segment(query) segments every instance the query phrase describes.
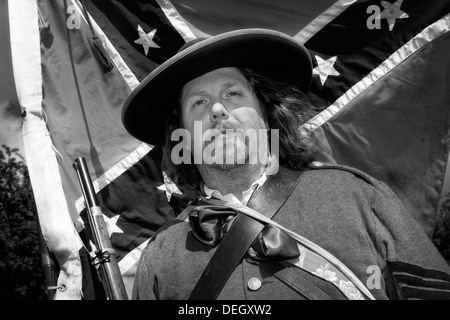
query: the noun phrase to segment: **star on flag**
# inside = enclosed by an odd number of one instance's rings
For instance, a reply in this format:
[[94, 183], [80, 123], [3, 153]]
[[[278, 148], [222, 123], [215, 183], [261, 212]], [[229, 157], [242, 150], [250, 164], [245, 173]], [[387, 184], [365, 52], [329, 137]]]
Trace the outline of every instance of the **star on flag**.
[[117, 221], [120, 217], [120, 215], [119, 214], [114, 216], [110, 218], [103, 214], [103, 217], [105, 222], [109, 238], [114, 233], [123, 233], [123, 230], [118, 227], [117, 225]]
[[[117, 221], [120, 217], [120, 215], [118, 214], [110, 218], [104, 214], [102, 214], [106, 227], [108, 234], [109, 239], [113, 233], [124, 233], [122, 229], [120, 229], [117, 225]], [[92, 258], [96, 258], [98, 249], [94, 242], [90, 239], [89, 240], [89, 244], [91, 249], [89, 253]], [[103, 248], [104, 250], [107, 249], [111, 249], [109, 248]]]
[[322, 86], [323, 86], [328, 76], [337, 76], [341, 74], [334, 68], [335, 61], [336, 63], [337, 56], [334, 56], [326, 60], [322, 59], [321, 57], [316, 55], [315, 57], [317, 62], [317, 67], [313, 69], [313, 74], [321, 76], [320, 77], [320, 78]]
[[402, 4], [403, 0], [398, 0], [394, 3], [390, 3], [386, 1], [381, 1], [381, 3], [384, 9], [380, 14], [380, 17], [386, 19], [388, 22], [390, 32], [391, 31], [392, 31], [395, 25], [397, 19], [405, 19], [409, 17], [409, 15], [404, 12], [400, 9]]
[[182, 193], [176, 185], [167, 175], [163, 170], [164, 184], [156, 188], [159, 190], [164, 191], [166, 192], [166, 196], [169, 202], [170, 202], [171, 196], [173, 194], [180, 194], [181, 196]]
[[158, 29], [155, 29], [148, 33], [145, 32], [139, 24], [137, 28], [139, 36], [139, 39], [135, 40], [134, 42], [143, 46], [145, 54], [146, 55], [148, 54], [149, 48], [160, 48], [160, 46], [153, 41], [153, 38], [157, 30]]

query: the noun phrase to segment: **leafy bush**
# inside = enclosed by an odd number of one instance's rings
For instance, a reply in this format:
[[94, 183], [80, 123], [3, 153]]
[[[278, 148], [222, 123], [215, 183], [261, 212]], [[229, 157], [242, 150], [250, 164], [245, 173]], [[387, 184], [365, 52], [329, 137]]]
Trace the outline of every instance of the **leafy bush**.
[[12, 149], [3, 144], [0, 153], [0, 299], [18, 300], [33, 299], [46, 299], [44, 288], [44, 280], [39, 251], [39, 241], [36, 220], [36, 209], [27, 168], [22, 156], [18, 153], [18, 149]]

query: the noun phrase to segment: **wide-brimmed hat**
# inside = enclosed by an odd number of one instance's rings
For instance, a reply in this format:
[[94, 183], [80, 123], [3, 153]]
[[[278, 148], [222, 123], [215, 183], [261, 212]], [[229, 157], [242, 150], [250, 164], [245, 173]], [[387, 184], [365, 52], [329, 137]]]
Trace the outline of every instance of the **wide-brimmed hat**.
[[243, 29], [224, 33], [219, 35], [204, 39], [197, 39], [184, 45], [177, 54], [163, 63], [152, 72], [134, 89], [125, 102], [122, 112], [122, 121], [127, 131], [136, 138], [144, 142], [161, 147], [164, 143], [166, 121], [178, 102], [179, 92], [187, 82], [213, 70], [225, 67], [235, 67], [250, 68], [260, 74], [276, 80], [284, 81], [295, 84], [303, 91], [307, 91], [310, 85], [312, 77], [312, 64], [310, 56], [307, 50], [297, 39], [280, 32], [264, 29]]

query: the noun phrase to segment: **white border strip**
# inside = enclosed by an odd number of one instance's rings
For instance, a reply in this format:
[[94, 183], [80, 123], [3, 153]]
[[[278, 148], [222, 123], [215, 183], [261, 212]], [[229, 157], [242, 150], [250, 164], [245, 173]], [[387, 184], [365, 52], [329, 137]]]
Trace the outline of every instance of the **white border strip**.
[[357, 96], [370, 86], [381, 78], [414, 53], [440, 36], [450, 31], [450, 13], [439, 20], [427, 27], [394, 53], [375, 69], [351, 88], [326, 109], [317, 115], [305, 124], [301, 126], [301, 129], [313, 131], [328, 121], [334, 116]]
[[[139, 85], [139, 81], [122, 58], [110, 41], [96, 22], [90, 14], [89, 15], [90, 19], [95, 32], [100, 39], [101, 39], [104, 46], [112, 60], [132, 91], [135, 88]], [[82, 7], [78, 0], [71, 0], [77, 9], [79, 14], [87, 24], [86, 18], [84, 16], [83, 12]]]
[[57, 159], [42, 111], [42, 78], [40, 40], [38, 17], [38, 6], [36, 1], [24, 0], [10, 0], [8, 4], [10, 29], [11, 49], [14, 78], [20, 105], [27, 113], [23, 123], [23, 132], [24, 146], [28, 169], [42, 232], [48, 247], [57, 257], [60, 267], [58, 285], [64, 284], [68, 289], [64, 293], [57, 291], [55, 299], [62, 297], [66, 299], [80, 299], [82, 286], [81, 267], [78, 251], [81, 247], [78, 236], [71, 218], [63, 188]]
[[143, 251], [146, 247], [150, 239], [148, 239], [131, 251], [118, 263], [120, 271], [122, 275], [124, 274], [136, 264], [139, 260], [141, 256]]
[[338, 16], [350, 6], [354, 4], [358, 0], [339, 0], [318, 16], [310, 23], [297, 33], [294, 37], [304, 43], [307, 41], [317, 33]]
[[[141, 143], [138, 147], [127, 156], [118, 163], [109, 169], [103, 174], [93, 182], [93, 186], [96, 193], [97, 193], [122, 174], [129, 169], [139, 161], [149, 152], [153, 149], [153, 146], [149, 145], [145, 143]], [[75, 204], [77, 209], [79, 213], [85, 208], [84, 197], [82, 196], [76, 200]]]
[[178, 32], [183, 38], [185, 42], [189, 42], [191, 40], [196, 39], [196, 37], [192, 31], [188, 26], [182, 17], [173, 5], [169, 0], [155, 0], [159, 5], [172, 25]]

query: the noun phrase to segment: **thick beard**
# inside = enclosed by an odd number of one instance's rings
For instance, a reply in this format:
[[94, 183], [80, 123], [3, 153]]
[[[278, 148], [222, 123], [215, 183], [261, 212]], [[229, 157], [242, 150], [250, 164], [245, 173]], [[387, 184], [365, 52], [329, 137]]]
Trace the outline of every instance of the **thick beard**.
[[[227, 157], [227, 153], [229, 146], [227, 146], [225, 142], [222, 146], [223, 157], [221, 163], [215, 162], [211, 164], [204, 163], [204, 165], [213, 169], [221, 171], [229, 171], [237, 169], [249, 164], [249, 147], [247, 139], [244, 144], [245, 144], [242, 151], [242, 146], [240, 147], [237, 146], [237, 141], [234, 142], [233, 149], [233, 153], [234, 157], [230, 161]], [[215, 157], [215, 153], [210, 156]], [[242, 152], [245, 154], [242, 156]], [[217, 150], [215, 148], [214, 152]], [[238, 154], [239, 150], [241, 152]], [[205, 145], [203, 149], [204, 151]]]
[[[244, 162], [242, 163], [238, 163], [237, 150], [236, 145], [234, 148], [234, 162], [232, 163], [227, 163], [226, 159], [223, 159], [223, 163], [221, 164], [215, 163], [208, 165], [204, 164], [212, 169], [224, 172], [225, 171], [232, 171], [242, 167], [248, 164], [249, 162], [249, 156], [248, 147], [246, 143], [245, 149]], [[226, 154], [224, 154], [224, 157], [226, 157]]]

